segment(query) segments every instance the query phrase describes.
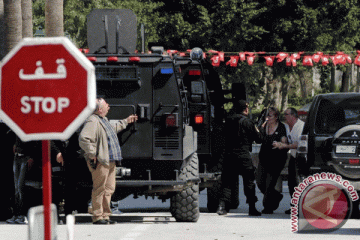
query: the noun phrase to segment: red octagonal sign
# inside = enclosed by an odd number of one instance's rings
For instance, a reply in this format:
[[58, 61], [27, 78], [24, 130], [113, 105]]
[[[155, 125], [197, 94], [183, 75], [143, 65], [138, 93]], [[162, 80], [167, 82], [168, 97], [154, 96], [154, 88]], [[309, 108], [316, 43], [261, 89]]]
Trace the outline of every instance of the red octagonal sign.
[[58, 139], [64, 140], [70, 137], [72, 133], [76, 131], [95, 108], [96, 92], [95, 73], [94, 66], [66, 37], [57, 37], [55, 38], [25, 38], [4, 58], [0, 66], [0, 118], [24, 141], [35, 140]]

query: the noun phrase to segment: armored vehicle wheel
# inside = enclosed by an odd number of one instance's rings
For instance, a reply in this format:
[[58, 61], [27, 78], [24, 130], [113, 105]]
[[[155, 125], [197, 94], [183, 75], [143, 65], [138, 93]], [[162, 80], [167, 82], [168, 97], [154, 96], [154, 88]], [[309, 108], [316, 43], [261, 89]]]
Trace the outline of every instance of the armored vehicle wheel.
[[[190, 186], [177, 193], [171, 199], [170, 206], [170, 210], [173, 217], [179, 222], [197, 222], [200, 214], [199, 205], [199, 184], [194, 184]], [[184, 179], [198, 178], [199, 173], [198, 166], [198, 158], [197, 153], [193, 153], [186, 161], [185, 160], [179, 175], [179, 179]]]

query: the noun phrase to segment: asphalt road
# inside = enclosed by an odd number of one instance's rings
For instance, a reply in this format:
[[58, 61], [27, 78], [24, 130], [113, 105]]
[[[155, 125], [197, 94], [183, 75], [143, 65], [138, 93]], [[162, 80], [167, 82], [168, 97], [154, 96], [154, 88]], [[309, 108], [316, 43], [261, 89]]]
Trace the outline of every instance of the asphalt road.
[[[178, 239], [184, 240], [193, 239], [231, 240], [232, 239], [274, 239], [278, 240], [299, 239], [341, 239], [345, 238], [352, 239], [360, 239], [360, 220], [349, 219], [342, 228], [334, 232], [323, 234], [301, 234], [291, 232], [291, 223], [289, 215], [283, 213], [289, 206], [290, 199], [285, 181], [283, 187], [284, 197], [279, 208], [274, 214], [257, 217], [249, 217], [247, 214], [248, 207], [245, 203], [245, 197], [240, 188], [240, 205], [238, 209], [232, 210], [227, 216], [219, 216], [215, 213], [208, 213], [206, 207], [206, 190], [200, 193], [200, 204], [201, 214], [198, 223], [180, 223], [176, 222], [169, 212], [170, 201], [163, 203], [159, 200], [147, 199], [140, 197], [136, 199], [129, 197], [120, 202], [119, 208], [123, 213], [114, 215], [112, 219], [117, 220], [119, 224], [102, 226], [90, 224], [91, 219], [89, 214], [76, 215], [77, 224], [74, 227], [74, 239], [79, 240], [107, 239], [126, 240], [141, 240]], [[10, 225], [0, 221], [0, 239], [3, 240], [11, 239], [22, 240], [28, 239], [28, 225]], [[58, 240], [63, 240], [67, 239], [67, 225], [58, 225], [56, 229]], [[260, 200], [257, 204], [258, 209], [262, 210], [262, 194], [258, 192], [257, 194]]]

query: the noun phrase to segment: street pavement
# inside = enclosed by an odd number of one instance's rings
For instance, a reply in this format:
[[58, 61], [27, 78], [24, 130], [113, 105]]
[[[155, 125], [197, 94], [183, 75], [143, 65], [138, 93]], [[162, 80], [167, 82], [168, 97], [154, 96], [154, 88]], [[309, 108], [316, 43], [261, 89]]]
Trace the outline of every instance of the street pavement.
[[[284, 197], [279, 207], [274, 214], [257, 217], [251, 217], [247, 215], [248, 207], [245, 198], [241, 189], [242, 184], [240, 180], [240, 206], [225, 216], [219, 216], [215, 213], [208, 213], [206, 207], [206, 190], [202, 191], [200, 195], [200, 206], [201, 214], [197, 223], [180, 223], [176, 222], [169, 212], [170, 201], [163, 203], [159, 200], [150, 198], [146, 200], [143, 196], [135, 199], [130, 196], [119, 203], [119, 208], [122, 213], [114, 215], [112, 219], [116, 220], [118, 223], [114, 225], [91, 225], [91, 216], [88, 214], [80, 214], [76, 215], [76, 223], [74, 227], [74, 239], [79, 240], [111, 239], [122, 240], [141, 240], [178, 239], [185, 240], [196, 239], [203, 240], [267, 239], [285, 240], [292, 239], [341, 239], [345, 238], [352, 239], [360, 239], [360, 220], [353, 219], [349, 219], [341, 229], [330, 233], [322, 234], [301, 234], [291, 232], [291, 225], [290, 216], [283, 213], [288, 209], [290, 200], [287, 187], [287, 182], [283, 182], [283, 189]], [[28, 240], [28, 225], [11, 225], [4, 222], [0, 222], [0, 240]], [[57, 233], [57, 240], [63, 240], [67, 239], [67, 225], [58, 225], [56, 229]], [[262, 195], [258, 190], [256, 195], [260, 198], [257, 206], [260, 211], [262, 208]]]

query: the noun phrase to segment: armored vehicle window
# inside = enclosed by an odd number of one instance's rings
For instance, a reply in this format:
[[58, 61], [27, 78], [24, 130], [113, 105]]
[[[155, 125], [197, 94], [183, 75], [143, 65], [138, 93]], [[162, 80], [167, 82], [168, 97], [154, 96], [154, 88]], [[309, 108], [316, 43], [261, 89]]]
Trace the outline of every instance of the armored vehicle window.
[[315, 132], [319, 134], [333, 134], [343, 127], [348, 125], [355, 124], [360, 124], [360, 99], [349, 98], [351, 99], [325, 99], [321, 100], [316, 117], [315, 126]]
[[138, 83], [136, 82], [130, 82], [110, 81], [97, 81], [97, 93], [98, 95], [103, 97], [104, 98], [124, 98], [129, 95], [131, 94], [140, 88]]

